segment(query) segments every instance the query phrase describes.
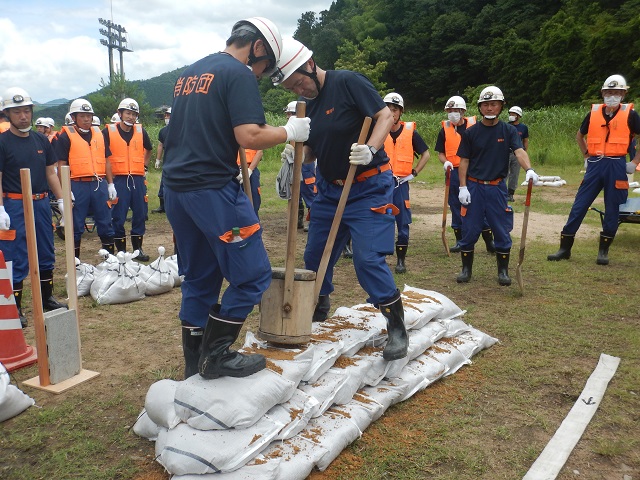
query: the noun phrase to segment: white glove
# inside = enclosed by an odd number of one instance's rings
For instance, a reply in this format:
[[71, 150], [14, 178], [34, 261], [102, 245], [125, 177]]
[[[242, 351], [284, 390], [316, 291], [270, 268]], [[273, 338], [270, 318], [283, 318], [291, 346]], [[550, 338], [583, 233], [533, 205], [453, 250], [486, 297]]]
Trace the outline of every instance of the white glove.
[[286, 142], [294, 141], [297, 142], [303, 142], [307, 140], [309, 136], [310, 126], [310, 117], [298, 118], [293, 116], [289, 118], [287, 124], [283, 128], [286, 130], [287, 136]]
[[8, 214], [6, 213], [4, 205], [0, 205], [0, 230], [9, 230], [10, 226], [10, 218]]
[[156, 169], [160, 169], [160, 168], [162, 164], [162, 159], [156, 159], [155, 163], [155, 167]]
[[404, 177], [400, 177], [398, 180], [398, 184], [400, 185], [413, 179], [414, 177], [413, 173], [408, 175]]
[[[242, 170], [241, 168], [239, 175], [236, 176], [237, 181], [242, 184], [243, 180]], [[251, 168], [248, 168], [248, 177], [250, 178], [253, 171]]]
[[536, 185], [540, 183], [538, 174], [531, 168], [527, 170], [525, 180], [528, 183], [531, 178], [533, 180], [533, 184]]
[[453, 169], [454, 168], [452, 162], [451, 162], [447, 160], [443, 165], [443, 168], [445, 172], [449, 169]]
[[350, 163], [354, 165], [368, 165], [372, 160], [373, 156], [371, 151], [368, 145], [364, 144], [359, 144], [355, 143], [352, 144], [349, 158]]
[[293, 164], [294, 163], [294, 159], [295, 149], [291, 144], [286, 144], [284, 149], [281, 154], [281, 161], [283, 164], [286, 160], [289, 164]]
[[458, 197], [461, 204], [465, 205], [465, 206], [471, 203], [471, 195], [466, 186], [460, 186], [459, 189], [459, 193]]
[[71, 194], [71, 199], [73, 203], [75, 201], [75, 197], [72, 191]]
[[626, 173], [629, 174], [633, 174], [636, 170], [637, 165], [633, 162], [629, 161], [631, 162], [626, 163]]
[[111, 184], [108, 184], [108, 196], [109, 200], [113, 201], [114, 200], [117, 198], [117, 192], [114, 184], [113, 183], [109, 183]]

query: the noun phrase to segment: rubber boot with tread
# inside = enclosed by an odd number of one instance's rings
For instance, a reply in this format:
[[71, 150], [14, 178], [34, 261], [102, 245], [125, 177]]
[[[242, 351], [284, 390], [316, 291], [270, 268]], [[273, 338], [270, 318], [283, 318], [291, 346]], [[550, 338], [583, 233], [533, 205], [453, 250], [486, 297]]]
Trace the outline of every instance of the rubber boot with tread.
[[139, 261], [148, 262], [151, 258], [146, 254], [145, 254], [142, 248], [143, 240], [143, 235], [131, 235], [131, 242], [133, 251], [138, 250], [139, 254], [135, 259]]
[[381, 312], [387, 321], [387, 328], [388, 336], [387, 343], [383, 351], [383, 358], [388, 361], [397, 360], [407, 356], [409, 343], [406, 328], [404, 322], [404, 312], [401, 297], [400, 297], [392, 303], [384, 305], [382, 304], [379, 305]]
[[397, 264], [395, 268], [395, 272], [400, 274], [406, 272], [406, 267], [405, 262], [408, 245], [396, 245]]
[[596, 263], [599, 265], [608, 265], [609, 263], [608, 254], [609, 248], [612, 243], [615, 237], [610, 235], [606, 235], [601, 231], [600, 236], [599, 249]]
[[115, 252], [126, 252], [127, 250], [127, 242], [126, 237], [122, 237], [124, 238], [115, 238], [114, 241], [115, 248]]
[[547, 256], [548, 261], [559, 261], [565, 259], [569, 259], [571, 256], [571, 250], [574, 243], [575, 238], [575, 234], [569, 234], [561, 233], [560, 248], [555, 254], [551, 254]]
[[461, 251], [462, 269], [460, 273], [456, 279], [457, 283], [468, 283], [472, 276], [472, 270], [474, 255], [474, 250], [470, 251]]
[[498, 271], [498, 281], [499, 285], [504, 286], [511, 286], [512, 281], [508, 274], [508, 268], [509, 262], [510, 252], [496, 252], [497, 263]]
[[454, 233], [456, 240], [456, 244], [452, 247], [450, 248], [450, 252], [453, 253], [459, 253], [461, 250], [460, 242], [462, 238], [462, 230], [459, 228], [453, 228]]
[[41, 271], [41, 278], [40, 283], [43, 311], [50, 311], [55, 310], [61, 308], [68, 309], [68, 305], [60, 302], [53, 297], [53, 271]]

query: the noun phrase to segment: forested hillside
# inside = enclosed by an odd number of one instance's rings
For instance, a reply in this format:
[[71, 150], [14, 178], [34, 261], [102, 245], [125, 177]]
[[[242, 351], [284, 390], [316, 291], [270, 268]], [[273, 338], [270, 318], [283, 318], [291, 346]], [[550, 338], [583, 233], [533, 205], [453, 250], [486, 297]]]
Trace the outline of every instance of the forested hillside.
[[[605, 78], [614, 73], [622, 73], [632, 87], [640, 87], [640, 0], [489, 0], [336, 0], [327, 11], [306, 13], [301, 16], [294, 36], [314, 51], [314, 56], [321, 68], [333, 68], [345, 52], [345, 42], [351, 42], [367, 56], [369, 63], [388, 62], [382, 78], [388, 88], [401, 92], [410, 107], [437, 107], [453, 94], [464, 94], [466, 87], [490, 83], [501, 86], [509, 103], [531, 107], [587, 101], [596, 97]], [[368, 37], [374, 42], [363, 43]]]

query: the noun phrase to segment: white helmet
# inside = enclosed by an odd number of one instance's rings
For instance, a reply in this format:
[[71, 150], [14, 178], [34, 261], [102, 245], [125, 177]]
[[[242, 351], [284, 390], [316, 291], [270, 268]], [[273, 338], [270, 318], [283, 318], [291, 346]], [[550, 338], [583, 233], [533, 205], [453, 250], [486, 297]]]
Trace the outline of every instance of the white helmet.
[[285, 37], [283, 41], [283, 51], [274, 73], [271, 76], [271, 80], [274, 85], [279, 85], [292, 75], [298, 69], [308, 61], [312, 57], [313, 52], [300, 42], [292, 37]]
[[100, 126], [101, 122], [99, 117], [95, 115], [94, 115], [92, 119], [92, 126]]
[[139, 113], [139, 106], [137, 102], [133, 99], [131, 98], [124, 98], [120, 103], [118, 107], [118, 111], [125, 109], [128, 110], [135, 112], [135, 113]]
[[78, 113], [94, 113], [91, 103], [87, 99], [80, 98], [73, 101], [70, 106], [69, 114]]
[[397, 93], [393, 92], [386, 94], [383, 99], [384, 103], [397, 105], [400, 106], [404, 111], [404, 104], [403, 97]]
[[172, 108], [170, 107], [163, 113], [171, 115], [172, 111]]
[[626, 92], [629, 88], [623, 76], [615, 74], [608, 77], [605, 81], [601, 89], [602, 90], [623, 90]]
[[36, 126], [40, 126], [47, 127], [49, 126], [47, 121], [45, 117], [40, 117], [36, 120], [35, 124]]
[[478, 105], [481, 103], [491, 101], [500, 101], [504, 104], [505, 103], [504, 96], [502, 92], [498, 87], [494, 86], [488, 86], [481, 91], [478, 101]]
[[464, 99], [460, 96], [453, 96], [448, 99], [448, 100], [445, 105], [444, 110], [446, 110], [449, 108], [457, 108], [467, 110], [466, 103]]
[[[281, 57], [283, 49], [283, 44], [281, 35], [276, 25], [269, 20], [263, 17], [252, 17], [236, 22], [232, 29], [232, 32], [238, 29], [244, 25], [249, 24], [257, 28], [261, 36], [265, 41], [268, 49], [266, 57], [272, 61], [272, 65], [270, 65], [264, 70], [264, 75], [270, 76], [275, 69]], [[250, 57], [251, 63], [262, 60], [265, 58], [257, 58], [253, 57], [253, 49], [252, 47]]]
[[3, 109], [25, 106], [32, 106], [33, 104], [32, 98], [30, 96], [24, 89], [17, 87], [11, 87], [6, 90], [3, 94], [2, 110]]
[[115, 113], [111, 118], [111, 123], [118, 123], [122, 120], [121, 119], [118, 113]]
[[75, 123], [70, 113], [67, 113], [65, 116], [65, 125], [72, 125]]
[[55, 123], [54, 119], [50, 117], [46, 117], [46, 119], [45, 119], [47, 123], [50, 128], [54, 128], [55, 124]]
[[510, 113], [514, 113], [520, 116], [521, 117], [523, 116], [523, 112], [521, 108], [517, 106], [514, 106], [510, 108], [508, 112]]
[[282, 110], [286, 113], [296, 113], [297, 101], [291, 101], [291, 102], [287, 104], [287, 106]]

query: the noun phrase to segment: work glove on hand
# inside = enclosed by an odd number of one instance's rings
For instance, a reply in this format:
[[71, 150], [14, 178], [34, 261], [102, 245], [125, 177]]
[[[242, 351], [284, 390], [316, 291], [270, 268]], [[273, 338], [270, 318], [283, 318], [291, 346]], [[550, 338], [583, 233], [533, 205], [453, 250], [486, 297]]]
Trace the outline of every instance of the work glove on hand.
[[292, 144], [286, 144], [285, 148], [284, 149], [281, 154], [281, 161], [283, 164], [286, 160], [289, 164], [293, 164], [294, 163], [294, 159], [295, 149]]
[[63, 199], [61, 198], [59, 199], [57, 199], [57, 207], [61, 215], [60, 222], [59, 221], [60, 226], [64, 227], [64, 208]]
[[108, 196], [109, 200], [113, 201], [114, 200], [117, 198], [117, 192], [114, 184], [113, 183], [109, 183], [111, 184], [108, 184]]
[[536, 185], [540, 183], [539, 177], [537, 173], [531, 168], [526, 171], [526, 175], [525, 180], [528, 183], [531, 178], [533, 180], [533, 184]]
[[155, 163], [155, 167], [156, 169], [160, 169], [162, 164], [162, 159], [156, 159]]
[[471, 195], [466, 186], [462, 186], [460, 187], [459, 188], [459, 193], [458, 198], [461, 204], [465, 205], [465, 206], [470, 204], [471, 202]]
[[629, 161], [631, 162], [626, 163], [626, 173], [629, 174], [633, 174], [636, 170], [637, 165], [633, 162]]
[[453, 169], [454, 168], [452, 162], [451, 162], [447, 160], [443, 165], [443, 168], [445, 172], [449, 169]]
[[[236, 176], [237, 181], [242, 184], [243, 181], [243, 177], [242, 170], [241, 168], [239, 175]], [[248, 168], [248, 177], [250, 178], [253, 171], [251, 168]]]
[[303, 142], [307, 140], [309, 136], [310, 126], [310, 117], [299, 118], [295, 117], [290, 117], [287, 123], [283, 128], [286, 130], [287, 136], [286, 142], [294, 141], [297, 142]]
[[400, 185], [413, 179], [414, 177], [413, 173], [408, 175], [403, 177], [398, 178], [398, 184]]
[[373, 156], [369, 146], [365, 144], [361, 144], [353, 143], [351, 147], [349, 159], [350, 163], [354, 165], [368, 165], [372, 160]]
[[8, 214], [6, 213], [4, 205], [0, 205], [0, 230], [9, 230], [10, 226], [10, 218]]

